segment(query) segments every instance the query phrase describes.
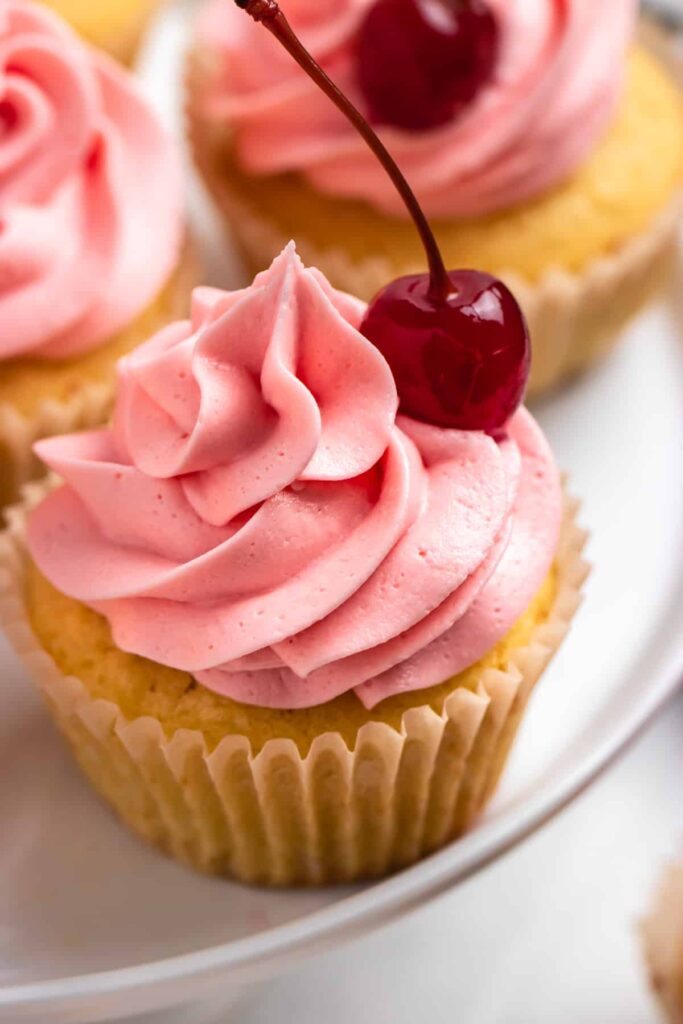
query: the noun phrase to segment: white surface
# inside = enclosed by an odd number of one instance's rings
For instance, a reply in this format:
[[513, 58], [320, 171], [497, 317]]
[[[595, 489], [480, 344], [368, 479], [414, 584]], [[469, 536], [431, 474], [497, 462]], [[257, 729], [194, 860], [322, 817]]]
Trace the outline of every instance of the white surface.
[[585, 796], [547, 828], [491, 868], [422, 911], [343, 950], [329, 955], [245, 998], [229, 1018], [230, 1024], [346, 1024], [371, 1021], [375, 1024], [628, 1024], [655, 1024], [660, 1019], [645, 980], [637, 929], [657, 875], [667, 860], [681, 851], [683, 820], [680, 780], [683, 774], [683, 698], [678, 698], [627, 756]]
[[[282, 954], [299, 942], [301, 952], [314, 934], [304, 915], [319, 908], [315, 949], [350, 927], [367, 928], [372, 914], [391, 912], [444, 887], [532, 826], [581, 785], [670, 686], [673, 666], [683, 665], [683, 460], [683, 361], [672, 311], [662, 306], [649, 311], [611, 362], [543, 410], [541, 417], [576, 491], [587, 496], [586, 521], [593, 531], [591, 554], [597, 566], [573, 634], [536, 696], [502, 790], [483, 827], [430, 861], [347, 902], [343, 893], [266, 893], [192, 876], [142, 847], [116, 824], [88, 791], [59, 745], [21, 671], [8, 655], [0, 664], [1, 681], [11, 695], [0, 724], [0, 1021], [85, 1021], [227, 990], [231, 965], [256, 960], [270, 943], [272, 956], [258, 971], [284, 966]], [[494, 869], [461, 887], [433, 908], [250, 998], [241, 1011], [243, 1020], [367, 1020], [395, 1021], [420, 1019], [486, 1021], [646, 1020], [629, 920], [643, 901], [655, 858], [651, 843], [671, 844], [672, 798], [667, 832], [647, 829], [667, 823], [650, 790], [657, 760], [646, 741], [639, 754], [571, 814]], [[158, 99], [168, 111], [181, 22], [169, 21], [150, 65]], [[36, 990], [9, 993], [9, 988], [76, 974], [90, 975], [64, 1003], [50, 995], [40, 1008], [26, 1000]], [[145, 963], [230, 942], [232, 946], [147, 971]], [[672, 779], [679, 781], [681, 758], [674, 762], [680, 712], [667, 727]], [[113, 978], [92, 978], [92, 972], [131, 968]], [[291, 921], [295, 924], [279, 938], [267, 929]], [[599, 797], [620, 777], [619, 796]], [[187, 1010], [187, 1024], [199, 1024], [198, 1010]]]

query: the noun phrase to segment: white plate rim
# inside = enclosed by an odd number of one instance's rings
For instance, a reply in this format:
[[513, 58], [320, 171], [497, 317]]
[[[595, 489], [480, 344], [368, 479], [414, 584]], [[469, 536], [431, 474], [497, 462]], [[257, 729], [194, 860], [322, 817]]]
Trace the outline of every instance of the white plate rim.
[[[428, 902], [492, 863], [553, 818], [582, 793], [627, 747], [676, 692], [683, 675], [683, 629], [680, 641], [666, 654], [663, 665], [636, 702], [618, 714], [591, 754], [566, 777], [544, 787], [519, 810], [511, 808], [457, 842], [412, 867], [372, 887], [373, 899], [367, 900], [367, 889], [289, 922], [251, 936], [193, 952], [123, 968], [8, 987], [0, 989], [0, 1008], [27, 1012], [49, 1007], [53, 1014], [63, 1002], [73, 1011], [75, 1003], [97, 997], [98, 1003], [162, 985], [183, 985], [188, 991], [213, 977], [229, 974], [236, 985], [274, 974], [307, 954], [324, 950], [387, 923]], [[683, 627], [683, 586], [676, 604], [681, 608], [676, 625]]]

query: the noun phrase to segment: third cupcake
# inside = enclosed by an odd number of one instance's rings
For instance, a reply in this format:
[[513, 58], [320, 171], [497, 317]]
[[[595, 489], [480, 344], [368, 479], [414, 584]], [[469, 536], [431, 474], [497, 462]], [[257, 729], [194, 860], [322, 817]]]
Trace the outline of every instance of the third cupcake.
[[[623, 324], [654, 290], [671, 258], [683, 167], [683, 121], [678, 89], [658, 61], [641, 46], [631, 44], [636, 14], [634, 1], [550, 0], [355, 0], [317, 2], [290, 0], [285, 12], [307, 46], [380, 131], [430, 217], [447, 264], [478, 266], [507, 280], [525, 308], [535, 347], [530, 391], [539, 392], [584, 367], [608, 349]], [[189, 77], [191, 133], [198, 167], [233, 230], [251, 270], [262, 268], [294, 233], [304, 259], [318, 265], [335, 284], [367, 299], [389, 278], [421, 268], [421, 254], [400, 203], [359, 138], [254, 24], [245, 24], [231, 0], [211, 0], [200, 21]]]

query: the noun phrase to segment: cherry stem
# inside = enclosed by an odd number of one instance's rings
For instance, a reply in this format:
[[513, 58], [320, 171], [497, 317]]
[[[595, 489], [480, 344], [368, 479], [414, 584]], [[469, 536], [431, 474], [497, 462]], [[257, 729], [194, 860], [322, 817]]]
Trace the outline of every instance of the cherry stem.
[[299, 40], [295, 34], [276, 0], [235, 0], [236, 5], [271, 32], [309, 76], [325, 93], [358, 131], [381, 162], [404, 202], [419, 232], [427, 257], [430, 273], [429, 295], [434, 301], [445, 300], [453, 291], [443, 259], [434, 235], [414, 193], [389, 152], [360, 112], [332, 81]]

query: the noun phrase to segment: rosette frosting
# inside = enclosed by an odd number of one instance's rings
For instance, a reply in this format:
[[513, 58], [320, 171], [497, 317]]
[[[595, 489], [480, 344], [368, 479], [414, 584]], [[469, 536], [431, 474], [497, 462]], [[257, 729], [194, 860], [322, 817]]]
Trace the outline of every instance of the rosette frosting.
[[[499, 34], [498, 60], [493, 76], [464, 111], [440, 128], [418, 133], [386, 128], [380, 134], [413, 187], [426, 213], [432, 216], [469, 216], [493, 211], [532, 197], [567, 176], [584, 160], [612, 118], [622, 85], [625, 51], [634, 26], [636, 0], [486, 0], [497, 19]], [[250, 20], [229, 0], [211, 0], [200, 26], [200, 49], [211, 53], [213, 70], [202, 98], [204, 115], [217, 124], [230, 124], [240, 162], [257, 175], [297, 170], [322, 192], [360, 198], [393, 215], [407, 215], [385, 172], [354, 129], [264, 29]], [[356, 71], [356, 36], [361, 19], [374, 0], [284, 0], [282, 7], [300, 38], [344, 92], [364, 109]]]
[[182, 223], [180, 168], [171, 144], [151, 110], [136, 93], [131, 77], [107, 58], [89, 49], [54, 14], [27, 0], [5, 0], [0, 6], [0, 324], [0, 360], [25, 355], [49, 358], [68, 357], [94, 347], [129, 322], [155, 297], [177, 262]]
[[358, 331], [365, 306], [331, 287], [318, 271], [304, 268], [291, 244], [246, 290], [229, 293], [206, 289], [195, 290], [191, 321], [171, 325], [120, 363], [119, 390], [113, 428], [40, 441], [37, 454], [66, 481], [31, 514], [28, 545], [39, 567], [60, 590], [106, 615], [119, 648], [192, 673], [204, 686], [248, 704], [292, 708], [320, 704], [352, 688], [367, 707], [396, 692], [424, 688], [449, 678], [483, 656], [523, 613], [552, 565], [561, 524], [561, 486], [548, 446], [528, 412], [519, 410], [503, 439], [435, 427], [397, 416], [397, 393], [387, 362]]

